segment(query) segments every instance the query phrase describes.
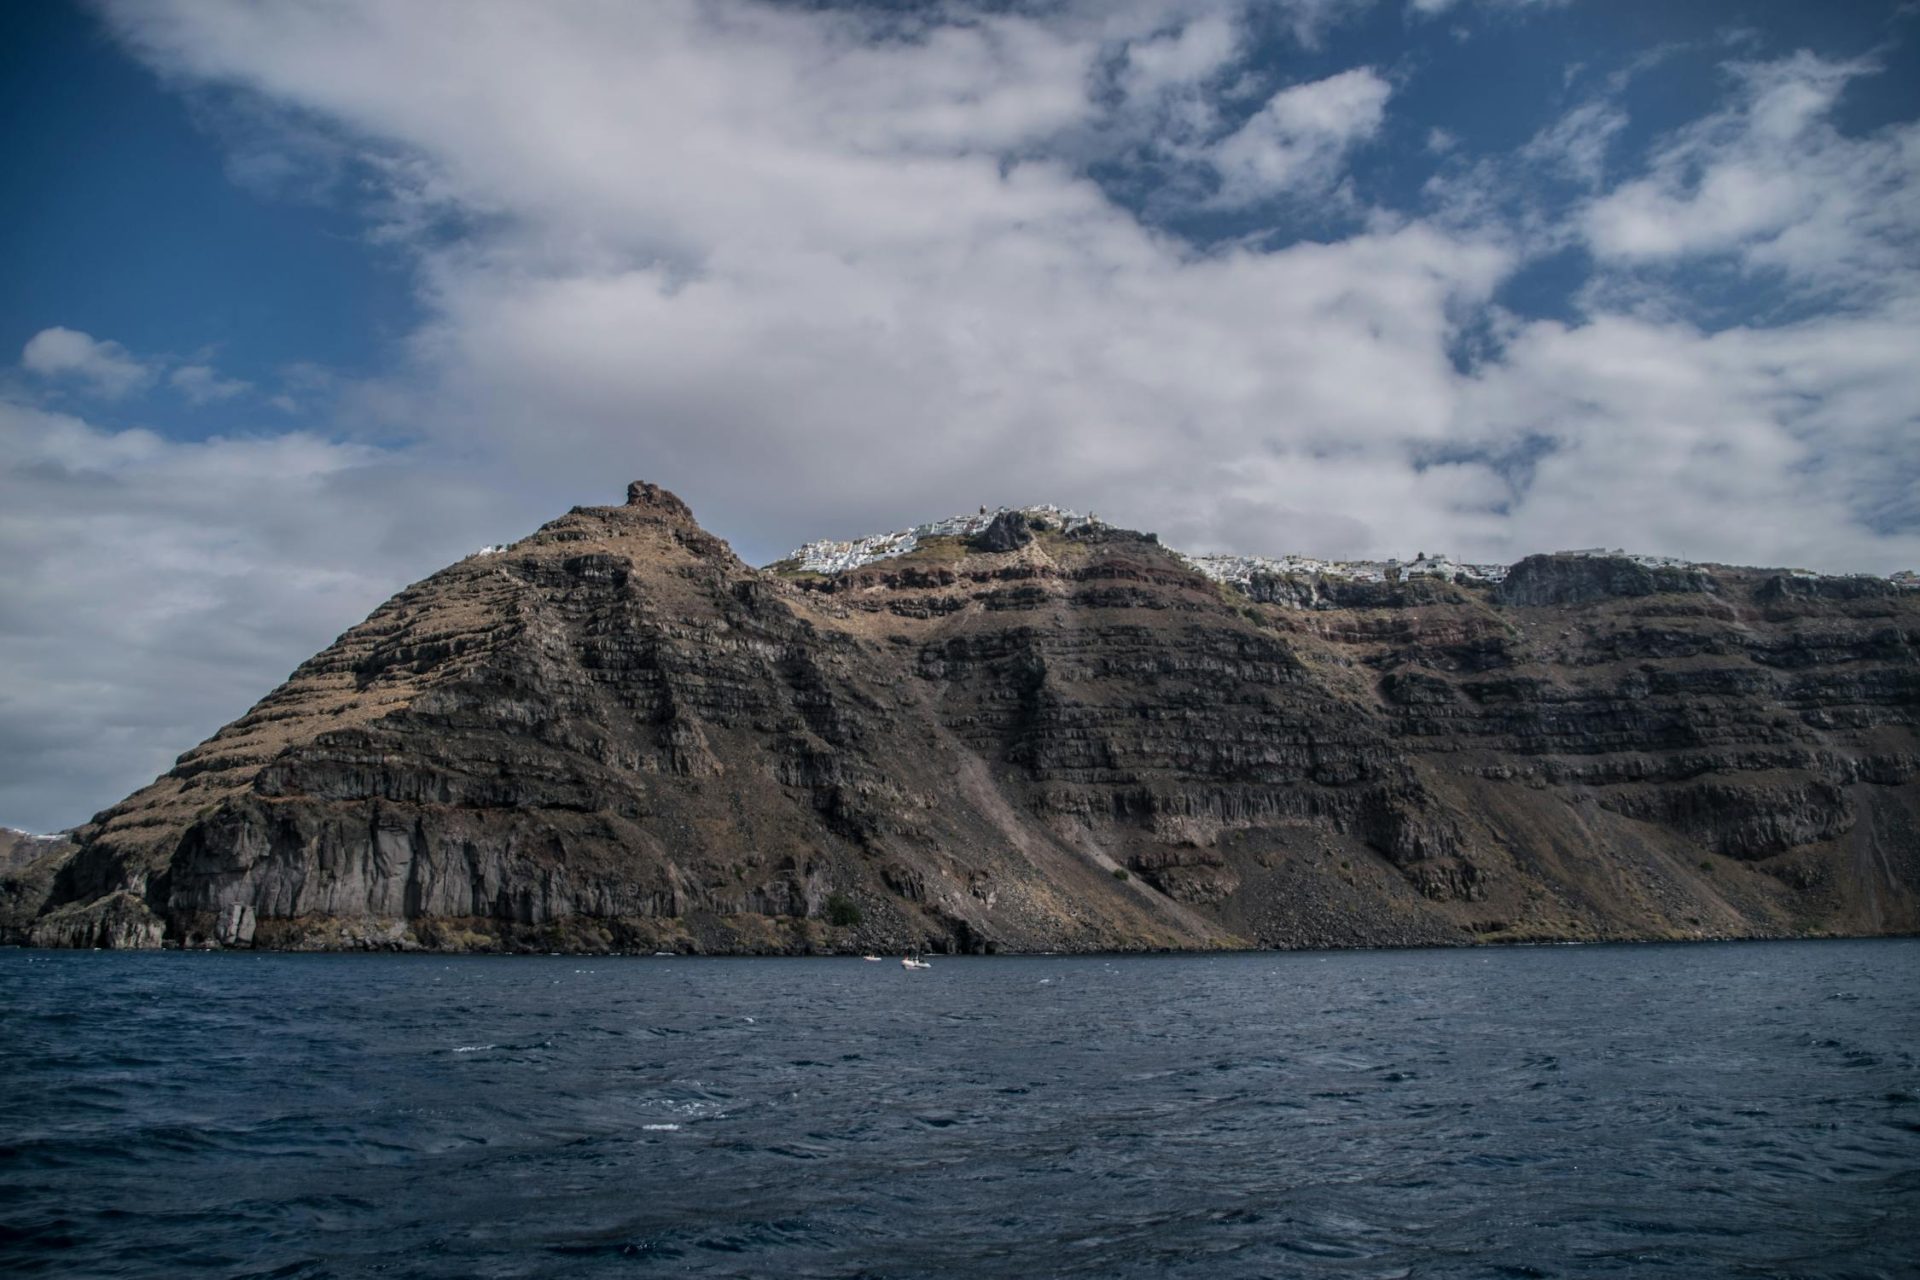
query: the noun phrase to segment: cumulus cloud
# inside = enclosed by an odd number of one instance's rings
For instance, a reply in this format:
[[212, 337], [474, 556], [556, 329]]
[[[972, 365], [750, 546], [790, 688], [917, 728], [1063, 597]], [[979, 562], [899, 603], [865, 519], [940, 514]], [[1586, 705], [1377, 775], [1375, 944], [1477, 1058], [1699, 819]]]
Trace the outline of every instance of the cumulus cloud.
[[56, 325], [38, 332], [26, 343], [21, 356], [21, 368], [39, 378], [57, 383], [78, 384], [88, 393], [103, 400], [122, 400], [152, 387], [164, 372], [166, 384], [193, 406], [231, 400], [252, 388], [250, 382], [221, 376], [210, 364], [195, 362], [177, 364], [165, 356], [137, 356], [118, 342], [94, 338], [86, 333]]
[[1894, 124], [1863, 138], [1840, 134], [1831, 113], [1850, 80], [1875, 72], [1871, 63], [1827, 61], [1805, 52], [1779, 62], [1731, 66], [1736, 88], [1731, 105], [1675, 133], [1656, 150], [1645, 173], [1607, 193], [1587, 210], [1584, 230], [1597, 255], [1627, 265], [1665, 265], [1689, 258], [1724, 254], [1750, 269], [1774, 269], [1804, 288], [1911, 292], [1916, 279], [1920, 221], [1920, 123]]
[[1240, 35], [1230, 14], [1206, 14], [1176, 29], [1133, 42], [1125, 49], [1125, 87], [1130, 96], [1147, 97], [1176, 86], [1193, 85], [1219, 72], [1239, 51]]
[[1528, 141], [1521, 149], [1521, 158], [1539, 167], [1554, 171], [1589, 189], [1598, 189], [1603, 183], [1608, 155], [1615, 138], [1628, 125], [1628, 114], [1616, 103], [1605, 99], [1583, 103], [1564, 114]]
[[1699, 560], [1835, 569], [1869, 565], [1883, 570], [1920, 559], [1920, 457], [1911, 446], [1920, 433], [1920, 367], [1898, 353], [1912, 348], [1920, 319], [1909, 311], [1706, 332], [1684, 322], [1608, 314], [1577, 326], [1542, 321], [1519, 330], [1501, 362], [1488, 368], [1463, 396], [1461, 412], [1489, 449], [1510, 451], [1526, 444], [1535, 455], [1522, 496], [1503, 526], [1520, 548], [1633, 544], [1646, 549], [1681, 546]]
[[1222, 178], [1221, 199], [1233, 203], [1246, 203], [1302, 186], [1322, 186], [1338, 175], [1343, 158], [1352, 147], [1375, 135], [1381, 124], [1392, 87], [1370, 68], [1357, 68], [1321, 80], [1280, 90], [1239, 129], [1212, 147], [1210, 159]]
[[1470, 7], [1476, 4], [1491, 10], [1524, 10], [1530, 8], [1543, 8], [1556, 7], [1566, 4], [1571, 0], [1409, 0], [1409, 11], [1417, 16], [1426, 17], [1435, 16], [1460, 8]]
[[0, 400], [0, 538], [9, 551], [0, 562], [0, 672], [0, 810], [13, 825], [43, 830], [72, 825], [168, 768], [175, 757], [280, 682], [296, 664], [405, 583], [477, 547], [518, 535], [535, 514], [484, 490], [443, 467], [424, 485], [414, 456], [298, 434], [179, 443], [141, 429], [106, 430], [73, 416]]
[[233, 399], [249, 390], [252, 385], [243, 380], [221, 377], [211, 366], [203, 364], [191, 364], [178, 367], [168, 377], [168, 384], [194, 406]]
[[38, 332], [26, 343], [21, 356], [22, 367], [41, 378], [78, 381], [94, 394], [107, 399], [119, 399], [150, 384], [155, 374], [150, 365], [133, 357], [117, 342], [96, 340], [86, 333], [56, 325]]

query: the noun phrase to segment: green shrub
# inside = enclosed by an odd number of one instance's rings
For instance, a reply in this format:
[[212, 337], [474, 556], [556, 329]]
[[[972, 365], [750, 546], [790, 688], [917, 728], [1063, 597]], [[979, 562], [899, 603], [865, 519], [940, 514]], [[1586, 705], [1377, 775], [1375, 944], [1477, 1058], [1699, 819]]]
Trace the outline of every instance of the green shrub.
[[836, 927], [847, 927], [859, 925], [863, 919], [860, 907], [845, 893], [835, 892], [828, 897], [825, 906], [825, 917], [828, 923]]
[[1115, 867], [1112, 872], [1114, 878], [1119, 881], [1127, 881], [1130, 877], [1129, 873], [1125, 867]]

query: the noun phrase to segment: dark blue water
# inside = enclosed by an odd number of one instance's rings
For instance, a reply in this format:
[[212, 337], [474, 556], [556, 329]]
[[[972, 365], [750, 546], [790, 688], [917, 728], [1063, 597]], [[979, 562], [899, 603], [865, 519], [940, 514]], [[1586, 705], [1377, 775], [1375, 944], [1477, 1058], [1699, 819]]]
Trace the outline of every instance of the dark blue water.
[[939, 959], [928, 973], [851, 960], [520, 959], [0, 951], [0, 1271], [46, 1275], [421, 1276], [628, 1275], [1894, 1276], [1915, 1274], [1920, 1207], [1920, 941], [1101, 959]]

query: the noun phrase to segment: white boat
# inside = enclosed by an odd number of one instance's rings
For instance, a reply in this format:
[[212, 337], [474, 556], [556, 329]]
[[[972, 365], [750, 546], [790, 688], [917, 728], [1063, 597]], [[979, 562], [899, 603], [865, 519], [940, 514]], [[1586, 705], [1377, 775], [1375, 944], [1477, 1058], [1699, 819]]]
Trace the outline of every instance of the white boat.
[[902, 958], [902, 967], [909, 969], [928, 969], [932, 968], [931, 963], [910, 955]]
[[868, 954], [862, 956], [863, 961], [870, 962], [880, 962], [881, 958], [878, 955]]

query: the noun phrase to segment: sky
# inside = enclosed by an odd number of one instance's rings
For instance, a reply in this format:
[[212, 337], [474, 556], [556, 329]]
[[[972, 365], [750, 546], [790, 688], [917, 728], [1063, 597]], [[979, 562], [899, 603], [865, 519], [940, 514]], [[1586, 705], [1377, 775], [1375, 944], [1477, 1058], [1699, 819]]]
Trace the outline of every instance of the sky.
[[980, 506], [1058, 502], [1196, 551], [1513, 560], [1535, 551], [1604, 546], [1708, 560], [1880, 574], [1920, 565], [1920, 4], [1740, 0], [1007, 0], [910, 4], [732, 0], [282, 0], [55, 0], [0, 9], [0, 811], [0, 823], [43, 831], [75, 825], [144, 784], [400, 587], [483, 545], [511, 541], [576, 504], [617, 503], [631, 478], [666, 484], [753, 564], [808, 540], [879, 533]]

